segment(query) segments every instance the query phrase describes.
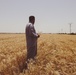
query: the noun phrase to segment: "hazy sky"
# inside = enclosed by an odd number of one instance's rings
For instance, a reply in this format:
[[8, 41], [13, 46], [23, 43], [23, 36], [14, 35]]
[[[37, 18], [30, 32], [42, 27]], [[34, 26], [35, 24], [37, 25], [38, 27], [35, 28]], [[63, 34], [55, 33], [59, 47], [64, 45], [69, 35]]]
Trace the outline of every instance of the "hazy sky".
[[39, 32], [43, 32], [48, 33], [46, 32], [53, 33], [64, 32], [68, 32], [70, 31], [69, 27], [69, 23], [73, 23], [71, 28], [72, 30], [72, 32], [76, 32], [76, 0], [0, 0], [0, 32], [25, 32], [25, 28], [27, 23], [28, 23], [28, 19], [30, 15], [34, 15], [36, 18], [35, 27], [38, 33]]

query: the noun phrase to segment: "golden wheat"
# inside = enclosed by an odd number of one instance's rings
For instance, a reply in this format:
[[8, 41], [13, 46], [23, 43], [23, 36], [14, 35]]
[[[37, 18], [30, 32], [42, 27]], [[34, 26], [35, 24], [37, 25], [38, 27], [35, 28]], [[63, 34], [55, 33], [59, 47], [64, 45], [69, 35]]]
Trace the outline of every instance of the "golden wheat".
[[24, 68], [23, 73], [20, 73], [20, 69], [24, 66], [23, 63], [25, 62], [26, 56], [26, 45], [25, 34], [0, 34], [0, 74], [7, 75], [76, 75], [76, 35], [67, 35], [51, 34], [41, 34], [41, 36], [38, 40], [38, 53], [36, 59], [36, 63], [33, 63], [35, 62], [31, 60], [29, 64], [28, 63], [28, 68], [26, 71]]

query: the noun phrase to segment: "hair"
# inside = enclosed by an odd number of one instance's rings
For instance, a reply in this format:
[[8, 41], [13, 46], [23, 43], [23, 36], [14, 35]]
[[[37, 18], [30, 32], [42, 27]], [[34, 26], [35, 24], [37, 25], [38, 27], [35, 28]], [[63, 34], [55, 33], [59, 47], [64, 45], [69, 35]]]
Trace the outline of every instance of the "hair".
[[29, 22], [32, 22], [30, 21], [35, 20], [35, 17], [33, 16], [29, 16]]

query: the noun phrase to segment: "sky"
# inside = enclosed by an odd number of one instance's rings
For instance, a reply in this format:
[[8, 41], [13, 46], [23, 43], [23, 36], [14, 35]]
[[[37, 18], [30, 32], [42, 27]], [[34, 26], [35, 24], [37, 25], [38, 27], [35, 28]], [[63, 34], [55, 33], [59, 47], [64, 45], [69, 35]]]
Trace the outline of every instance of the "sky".
[[13, 33], [24, 33], [25, 31], [26, 24], [29, 22], [29, 17], [30, 15], [34, 15], [35, 17], [35, 28], [38, 33], [42, 32], [45, 33], [69, 33], [70, 31], [70, 27], [69, 23], [73, 23], [71, 25], [71, 32], [76, 32], [76, 0], [0, 0], [0, 32]]

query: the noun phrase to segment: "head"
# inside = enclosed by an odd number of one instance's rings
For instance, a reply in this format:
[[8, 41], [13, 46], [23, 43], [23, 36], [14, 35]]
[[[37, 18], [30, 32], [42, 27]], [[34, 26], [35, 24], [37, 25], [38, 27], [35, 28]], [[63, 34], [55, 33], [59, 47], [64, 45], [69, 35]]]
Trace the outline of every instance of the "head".
[[29, 23], [30, 21], [33, 25], [35, 22], [35, 17], [34, 16], [30, 16], [29, 19]]

